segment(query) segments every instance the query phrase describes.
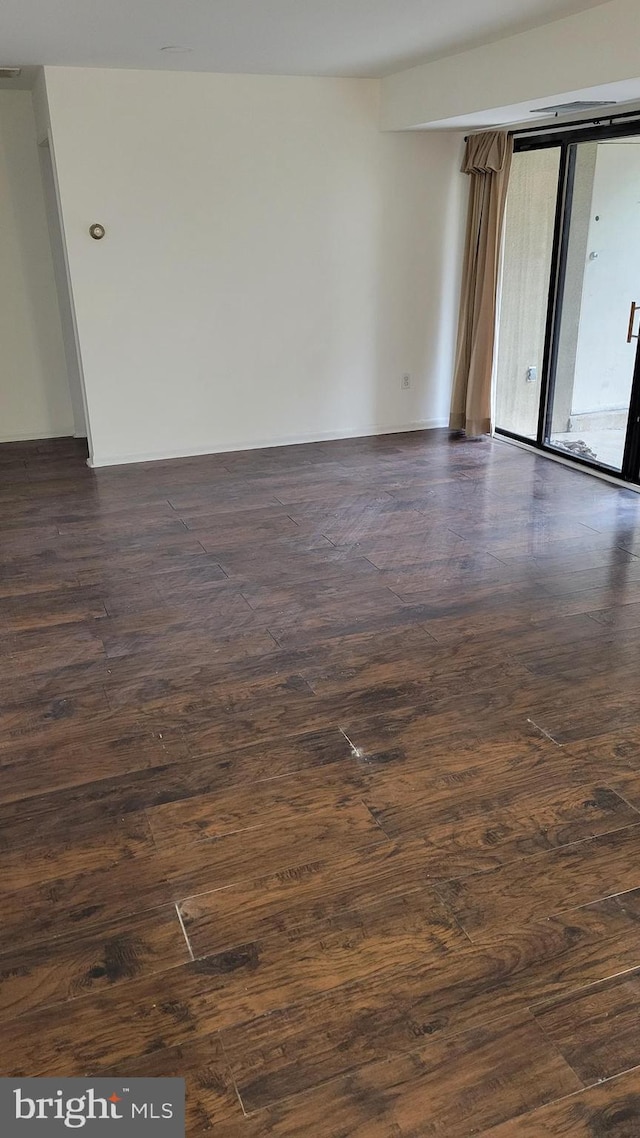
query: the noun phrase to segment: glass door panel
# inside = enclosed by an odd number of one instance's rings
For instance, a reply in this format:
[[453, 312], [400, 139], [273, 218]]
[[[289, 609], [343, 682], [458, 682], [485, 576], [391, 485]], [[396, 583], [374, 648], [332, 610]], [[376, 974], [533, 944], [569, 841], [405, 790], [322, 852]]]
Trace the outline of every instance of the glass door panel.
[[623, 471], [637, 341], [627, 339], [631, 301], [640, 301], [640, 136], [608, 141], [586, 141], [571, 145], [568, 196], [568, 239], [557, 309], [559, 322], [544, 441], [554, 449], [617, 472]]
[[549, 294], [560, 164], [560, 147], [515, 152], [510, 175], [505, 221], [503, 262], [495, 373], [495, 428], [533, 440], [537, 439]]

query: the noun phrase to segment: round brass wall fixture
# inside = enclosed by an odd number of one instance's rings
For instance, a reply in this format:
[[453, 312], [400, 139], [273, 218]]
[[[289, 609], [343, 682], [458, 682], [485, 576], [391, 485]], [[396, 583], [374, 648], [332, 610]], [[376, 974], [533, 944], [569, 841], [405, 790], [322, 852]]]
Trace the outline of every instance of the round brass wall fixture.
[[89, 232], [92, 238], [96, 240], [102, 239], [105, 235], [106, 231], [104, 226], [99, 223], [95, 223], [90, 226]]

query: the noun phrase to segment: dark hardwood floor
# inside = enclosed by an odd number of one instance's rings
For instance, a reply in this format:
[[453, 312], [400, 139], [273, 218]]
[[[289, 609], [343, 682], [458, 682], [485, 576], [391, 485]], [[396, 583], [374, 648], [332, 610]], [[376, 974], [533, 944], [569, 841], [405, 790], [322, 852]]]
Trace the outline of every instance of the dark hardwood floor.
[[462, 442], [440, 431], [204, 457], [91, 472], [74, 440], [0, 446], [0, 1021], [1, 1075], [185, 1075], [189, 1138], [467, 1138], [629, 1138], [640, 1135], [640, 497], [500, 442]]

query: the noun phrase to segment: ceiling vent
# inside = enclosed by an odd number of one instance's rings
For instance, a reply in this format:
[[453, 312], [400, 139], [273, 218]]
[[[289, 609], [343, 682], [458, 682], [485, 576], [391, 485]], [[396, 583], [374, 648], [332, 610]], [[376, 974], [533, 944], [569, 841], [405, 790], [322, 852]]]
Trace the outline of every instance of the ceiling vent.
[[20, 76], [21, 72], [21, 67], [0, 67], [0, 79], [16, 79]]
[[529, 112], [536, 115], [543, 115], [547, 114], [552, 115], [571, 114], [594, 110], [599, 108], [617, 105], [614, 101], [609, 100], [605, 101], [591, 100], [593, 101], [576, 101], [540, 108], [533, 109]]

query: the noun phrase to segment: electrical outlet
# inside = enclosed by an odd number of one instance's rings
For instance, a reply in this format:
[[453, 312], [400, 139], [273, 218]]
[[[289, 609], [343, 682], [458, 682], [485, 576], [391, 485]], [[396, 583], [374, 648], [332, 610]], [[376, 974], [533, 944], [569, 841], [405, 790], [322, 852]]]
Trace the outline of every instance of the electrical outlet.
[[532, 365], [527, 368], [526, 377], [526, 383], [534, 383], [537, 379], [537, 366]]
[[409, 373], [405, 373], [402, 377], [401, 385], [403, 390], [407, 390], [411, 388], [411, 377]]

